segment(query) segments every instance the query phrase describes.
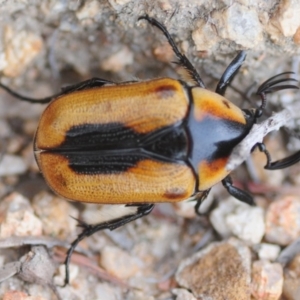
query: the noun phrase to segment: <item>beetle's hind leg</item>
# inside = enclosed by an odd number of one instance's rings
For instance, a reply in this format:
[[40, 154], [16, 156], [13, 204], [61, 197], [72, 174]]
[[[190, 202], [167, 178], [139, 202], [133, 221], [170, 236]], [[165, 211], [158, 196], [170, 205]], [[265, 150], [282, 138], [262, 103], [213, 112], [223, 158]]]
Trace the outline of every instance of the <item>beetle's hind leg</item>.
[[45, 104], [50, 102], [51, 100], [63, 95], [77, 91], [95, 87], [100, 87], [106, 84], [113, 84], [113, 82], [105, 80], [106, 79], [96, 78], [97, 77], [72, 85], [62, 88], [61, 92], [55, 94], [44, 98], [41, 98], [37, 99], [29, 97], [19, 94], [0, 82], [0, 88], [2, 88], [8, 92], [8, 93], [17, 98], [20, 100], [28, 102], [33, 103]]
[[98, 231], [106, 229], [113, 230], [122, 226], [130, 222], [138, 219], [149, 214], [154, 208], [154, 204], [143, 204], [139, 205], [129, 205], [132, 206], [136, 206], [138, 210], [134, 213], [118, 218], [108, 221], [97, 224], [91, 225], [81, 221], [77, 224], [84, 229], [73, 242], [67, 252], [67, 255], [65, 261], [65, 269], [66, 272], [65, 283], [66, 286], [69, 282], [69, 265], [71, 257], [76, 247], [80, 241], [87, 237], [92, 235]]
[[232, 180], [230, 176], [226, 176], [222, 181], [223, 186], [225, 187], [229, 194], [233, 196], [235, 198], [247, 204], [251, 205], [255, 205], [253, 198], [250, 194], [234, 186], [233, 185]]
[[193, 85], [196, 85], [205, 88], [205, 86], [200, 76], [192, 64], [186, 56], [180, 52], [173, 39], [167, 30], [166, 27], [159, 22], [155, 19], [150, 17], [147, 15], [138, 18], [138, 20], [144, 19], [148, 21], [151, 25], [155, 26], [160, 29], [167, 39], [179, 61], [175, 63], [177, 63], [187, 71], [189, 79], [192, 81]]
[[266, 148], [264, 144], [265, 143], [257, 143], [254, 148], [258, 147], [258, 149], [266, 155], [267, 162], [264, 168], [268, 170], [274, 170], [283, 169], [291, 166], [299, 162], [300, 160], [300, 151], [298, 151], [290, 156], [287, 157], [283, 159], [273, 162], [272, 161], [271, 156], [269, 152]]

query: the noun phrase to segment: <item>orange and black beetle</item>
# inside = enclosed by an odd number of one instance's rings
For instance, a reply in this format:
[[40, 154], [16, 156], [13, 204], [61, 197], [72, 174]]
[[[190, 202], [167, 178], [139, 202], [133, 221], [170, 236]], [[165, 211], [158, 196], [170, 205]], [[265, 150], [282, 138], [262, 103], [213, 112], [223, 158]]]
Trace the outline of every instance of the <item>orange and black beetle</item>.
[[[264, 109], [267, 93], [285, 88], [298, 88], [294, 85], [277, 85], [292, 79], [274, 77], [262, 84], [258, 90], [263, 102], [258, 109], [242, 110], [223, 97], [227, 87], [241, 66], [246, 56], [245, 52], [241, 51], [226, 69], [217, 86], [216, 92], [207, 91], [199, 75], [185, 55], [181, 54], [164, 26], [154, 19], [147, 16], [141, 17], [160, 29], [168, 40], [179, 60], [178, 64], [187, 71], [188, 80], [183, 81], [166, 78], [147, 81], [116, 83], [96, 78], [65, 88], [60, 94], [38, 100], [22, 96], [0, 84], [6, 90], [22, 100], [37, 103], [50, 103], [41, 117], [34, 141], [35, 158], [45, 179], [52, 190], [65, 198], [77, 201], [106, 204], [124, 204], [137, 206], [137, 212], [105, 223], [90, 225], [82, 223], [83, 231], [72, 244], [66, 260], [66, 282], [68, 282], [68, 264], [73, 251], [81, 239], [103, 229], [114, 229], [150, 213], [155, 203], [180, 201], [190, 198], [197, 200], [196, 210], [212, 186], [221, 181], [229, 193], [238, 199], [249, 204], [253, 204], [253, 199], [249, 194], [233, 186], [225, 166], [233, 148], [244, 139]], [[300, 159], [300, 152], [295, 156], [273, 163], [263, 145], [259, 143], [260, 150], [265, 152], [267, 157], [266, 169], [276, 169], [289, 166]]]

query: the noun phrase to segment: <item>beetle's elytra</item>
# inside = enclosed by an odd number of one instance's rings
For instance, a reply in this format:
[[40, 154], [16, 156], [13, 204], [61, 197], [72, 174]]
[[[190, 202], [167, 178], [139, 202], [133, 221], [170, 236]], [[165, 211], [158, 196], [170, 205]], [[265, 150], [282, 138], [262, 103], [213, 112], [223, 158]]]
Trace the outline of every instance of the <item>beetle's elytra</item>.
[[[249, 204], [254, 204], [251, 195], [233, 186], [225, 167], [232, 150], [249, 132], [253, 125], [262, 114], [265, 106], [267, 93], [288, 88], [299, 88], [286, 82], [293, 79], [283, 78], [281, 73], [262, 84], [257, 91], [263, 101], [258, 109], [244, 110], [240, 109], [224, 97], [226, 89], [241, 66], [246, 56], [245, 52], [241, 51], [226, 69], [219, 82], [215, 92], [208, 91], [199, 75], [191, 63], [178, 49], [164, 26], [149, 16], [141, 17], [160, 29], [169, 41], [179, 61], [178, 63], [188, 73], [184, 81], [167, 78], [138, 82], [115, 83], [99, 78], [94, 78], [66, 88], [59, 94], [42, 99], [34, 99], [22, 96], [2, 84], [0, 86], [21, 100], [36, 103], [50, 103], [41, 116], [34, 143], [35, 156], [40, 169], [50, 188], [59, 195], [75, 201], [108, 204], [124, 204], [137, 206], [137, 212], [105, 223], [90, 225], [82, 223], [83, 231], [71, 245], [66, 260], [66, 284], [69, 279], [68, 266], [70, 258], [76, 246], [83, 238], [103, 229], [114, 229], [150, 213], [155, 203], [180, 201], [190, 198], [197, 200], [196, 210], [213, 185], [221, 181], [229, 193], [236, 198]], [[267, 161], [265, 168], [270, 169], [286, 168], [300, 160], [300, 152], [292, 156], [276, 162], [271, 162], [269, 154], [263, 144], [259, 144], [259, 149], [266, 153]]]
[[[246, 118], [241, 110], [221, 96], [199, 87], [190, 88], [176, 80], [167, 78], [127, 84], [111, 85], [79, 91], [62, 96], [52, 101], [42, 115], [36, 135], [34, 144], [37, 161], [49, 186], [63, 197], [78, 201], [100, 203], [140, 203], [181, 201], [202, 190], [206, 190], [226, 176], [225, 165], [232, 148], [247, 134], [253, 122], [251, 117]], [[214, 135], [206, 135], [210, 128], [214, 128]], [[198, 144], [194, 141], [206, 141]]]

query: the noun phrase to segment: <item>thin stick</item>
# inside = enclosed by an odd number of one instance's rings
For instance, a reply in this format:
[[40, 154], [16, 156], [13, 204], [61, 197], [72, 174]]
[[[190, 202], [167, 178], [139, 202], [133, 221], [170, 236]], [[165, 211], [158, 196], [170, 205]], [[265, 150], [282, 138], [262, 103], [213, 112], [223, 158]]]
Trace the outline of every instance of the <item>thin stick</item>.
[[228, 162], [226, 166], [227, 171], [231, 172], [235, 169], [246, 160], [249, 156], [253, 147], [258, 143], [262, 143], [263, 139], [269, 132], [277, 130], [286, 125], [292, 118], [292, 114], [290, 110], [287, 109], [275, 114], [269, 118], [265, 121], [259, 124], [254, 124], [248, 135], [244, 139], [243, 141], [234, 148], [229, 158]]

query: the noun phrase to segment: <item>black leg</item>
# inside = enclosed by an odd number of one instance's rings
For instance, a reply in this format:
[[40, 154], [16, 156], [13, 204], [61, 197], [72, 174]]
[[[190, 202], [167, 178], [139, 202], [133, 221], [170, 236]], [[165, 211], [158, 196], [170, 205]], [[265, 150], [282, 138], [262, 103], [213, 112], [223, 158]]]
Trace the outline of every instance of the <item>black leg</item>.
[[176, 45], [174, 41], [165, 27], [165, 26], [160, 23], [155, 19], [150, 17], [147, 15], [138, 18], [138, 20], [144, 19], [148, 21], [151, 25], [155, 26], [160, 29], [167, 39], [173, 50], [179, 61], [178, 64], [184, 68], [185, 68], [195, 84], [200, 87], [205, 88], [205, 86], [200, 76], [194, 67], [185, 55], [180, 52]]
[[93, 78], [73, 85], [68, 86], [62, 89], [62, 91], [56, 94], [43, 98], [37, 99], [24, 96], [12, 90], [4, 84], [0, 83], [0, 87], [7, 91], [8, 93], [17, 98], [20, 100], [32, 103], [37, 103], [42, 104], [49, 103], [51, 100], [55, 98], [72, 92], [90, 88], [104, 86], [102, 85], [108, 84], [112, 84], [113, 82], [98, 78]]
[[297, 152], [288, 157], [285, 158], [274, 162], [272, 162], [268, 165], [270, 166], [266, 166], [265, 169], [271, 170], [275, 170], [282, 169], [289, 167], [299, 162], [300, 160], [300, 151], [297, 151]]
[[232, 180], [230, 176], [227, 176], [226, 178], [222, 180], [222, 183], [230, 195], [231, 195], [237, 199], [245, 203], [253, 206], [255, 204], [252, 196], [245, 191], [242, 190], [234, 186], [233, 185]]
[[122, 226], [130, 222], [149, 214], [154, 208], [154, 204], [144, 204], [140, 205], [133, 205], [138, 207], [136, 213], [125, 216], [105, 222], [93, 225], [87, 224], [85, 222], [79, 221], [78, 225], [84, 229], [73, 242], [68, 250], [66, 259], [65, 260], [65, 268], [66, 272], [65, 285], [69, 284], [69, 265], [71, 257], [78, 243], [86, 237], [90, 236], [98, 231], [106, 229], [113, 230]]
[[96, 77], [84, 81], [73, 85], [61, 88], [64, 93], [65, 94], [76, 91], [92, 88], [96, 87], [100, 87], [107, 84], [114, 84], [116, 83], [107, 80]]
[[195, 196], [196, 203], [194, 209], [195, 209], [195, 213], [199, 216], [202, 216], [201, 212], [199, 210], [202, 203], [207, 197], [211, 189], [212, 188], [208, 189], [200, 193]]
[[223, 96], [228, 86], [232, 81], [239, 70], [246, 57], [246, 52], [241, 50], [229, 65], [224, 72], [219, 81], [215, 92]]
[[264, 168], [268, 170], [274, 170], [283, 169], [291, 166], [299, 162], [300, 160], [300, 151], [297, 152], [283, 159], [273, 162], [270, 161], [272, 160], [270, 154], [263, 143], [259, 143], [253, 148], [258, 147], [258, 149], [266, 155], [267, 161], [267, 162]]
[[260, 152], [264, 153], [266, 157], [267, 161], [265, 166], [263, 167], [266, 169], [268, 169], [271, 165], [272, 164], [271, 161], [271, 156], [264, 143], [258, 143], [252, 148], [251, 152], [252, 151], [256, 148], [258, 148]]
[[[266, 94], [286, 89], [299, 89], [298, 85], [288, 84], [280, 84], [282, 83], [286, 83], [290, 81], [299, 82], [293, 78], [278, 78], [288, 74], [293, 74], [293, 72], [285, 72], [272, 77], [266, 81], [261, 84], [258, 89], [256, 94], [261, 96], [262, 101], [260, 107], [256, 108], [255, 116], [256, 120], [257, 118], [262, 117], [261, 116], [266, 105]], [[270, 154], [263, 143], [259, 143], [254, 146], [252, 152], [258, 146], [259, 150], [265, 154], [267, 159], [267, 162], [264, 168], [270, 170], [283, 169], [295, 164], [300, 161], [300, 150], [292, 155], [281, 160], [275, 162], [271, 162], [271, 158]]]

